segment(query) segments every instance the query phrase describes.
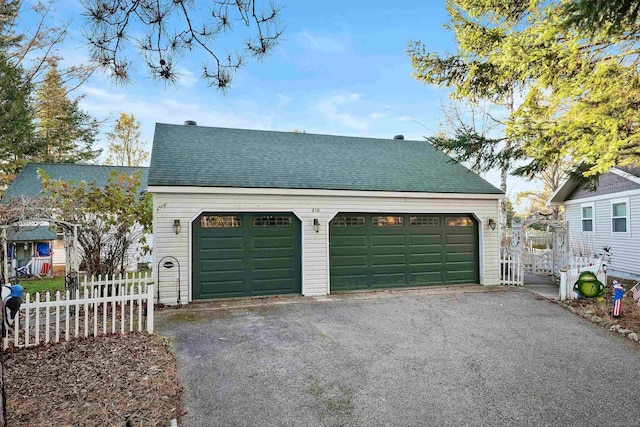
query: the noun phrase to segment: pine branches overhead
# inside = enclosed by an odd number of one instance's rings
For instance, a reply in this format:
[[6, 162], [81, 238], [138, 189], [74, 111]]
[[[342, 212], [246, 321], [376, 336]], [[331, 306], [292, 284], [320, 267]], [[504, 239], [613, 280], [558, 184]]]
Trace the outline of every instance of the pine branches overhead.
[[[277, 44], [282, 32], [279, 26], [279, 9], [273, 4], [263, 8], [257, 4], [258, 0], [212, 0], [209, 8], [203, 8], [201, 2], [185, 0], [91, 0], [86, 3], [85, 16], [89, 25], [85, 35], [89, 43], [93, 61], [109, 72], [116, 81], [125, 82], [129, 80], [133, 61], [127, 58], [135, 51], [142, 57], [151, 76], [161, 81], [175, 82], [180, 76], [177, 66], [183, 53], [194, 50], [203, 58], [202, 77], [212, 86], [222, 90], [227, 89], [237, 69], [243, 66], [248, 57], [260, 60]], [[224, 38], [230, 31], [239, 31], [244, 27], [246, 35], [243, 42], [231, 50], [229, 40]]]

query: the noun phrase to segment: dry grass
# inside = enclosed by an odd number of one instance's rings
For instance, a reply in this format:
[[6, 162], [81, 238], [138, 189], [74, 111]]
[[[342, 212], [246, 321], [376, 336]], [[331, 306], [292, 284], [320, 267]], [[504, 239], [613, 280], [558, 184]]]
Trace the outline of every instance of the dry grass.
[[566, 301], [566, 303], [582, 313], [588, 312], [601, 318], [612, 324], [617, 324], [624, 328], [640, 334], [640, 309], [628, 290], [634, 283], [622, 281], [625, 290], [625, 294], [622, 305], [622, 316], [613, 318], [611, 315], [613, 290], [610, 284], [606, 288], [606, 293], [604, 297], [600, 298], [583, 299]]
[[125, 415], [129, 414], [132, 426], [169, 426], [172, 418], [180, 419], [183, 413], [183, 388], [179, 380], [175, 358], [163, 336], [131, 333], [126, 335], [111, 335], [46, 345], [3, 354], [1, 359], [4, 367], [4, 385], [6, 400], [7, 426], [94, 426], [125, 425]]

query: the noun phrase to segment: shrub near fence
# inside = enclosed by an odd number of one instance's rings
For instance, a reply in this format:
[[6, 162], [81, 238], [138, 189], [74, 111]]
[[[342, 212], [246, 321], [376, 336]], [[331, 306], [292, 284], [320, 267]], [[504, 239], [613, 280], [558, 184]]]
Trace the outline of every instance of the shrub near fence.
[[11, 344], [15, 347], [28, 347], [80, 337], [96, 336], [111, 333], [122, 333], [145, 330], [149, 333], [153, 333], [154, 315], [154, 295], [151, 275], [147, 274], [132, 278], [93, 279], [84, 278], [76, 295], [68, 290], [63, 294], [56, 292], [54, 299], [48, 291], [42, 301], [39, 293], [35, 293], [35, 299], [31, 301], [31, 294], [26, 294], [15, 321], [13, 329], [3, 341], [3, 350]]

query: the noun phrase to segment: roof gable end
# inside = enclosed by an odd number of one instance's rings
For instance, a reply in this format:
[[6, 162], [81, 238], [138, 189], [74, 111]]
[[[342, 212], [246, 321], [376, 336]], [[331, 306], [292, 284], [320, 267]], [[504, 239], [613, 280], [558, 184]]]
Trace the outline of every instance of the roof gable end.
[[598, 178], [598, 185], [596, 191], [588, 191], [580, 188], [577, 182], [572, 180], [565, 180], [555, 192], [551, 196], [548, 202], [551, 205], [562, 205], [565, 201], [573, 199], [578, 199], [600, 195], [615, 194], [619, 192], [637, 189], [640, 189], [640, 168], [612, 168], [609, 173], [603, 174]]

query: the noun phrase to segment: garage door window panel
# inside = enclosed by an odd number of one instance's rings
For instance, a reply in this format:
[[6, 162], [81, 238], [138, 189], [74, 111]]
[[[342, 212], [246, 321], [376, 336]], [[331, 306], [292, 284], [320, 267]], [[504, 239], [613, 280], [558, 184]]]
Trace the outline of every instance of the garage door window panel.
[[471, 218], [467, 217], [446, 217], [446, 226], [449, 227], [474, 227], [475, 223], [474, 222]]
[[404, 218], [401, 216], [374, 216], [371, 224], [375, 227], [400, 227], [404, 226]]
[[257, 217], [253, 218], [253, 227], [292, 227], [292, 218], [284, 216], [263, 216], [261, 217]]
[[364, 227], [366, 223], [366, 220], [364, 216], [345, 216], [343, 217], [338, 217], [334, 218], [331, 222], [331, 227]]
[[440, 227], [440, 218], [432, 216], [410, 216], [410, 227]]
[[214, 215], [208, 216], [202, 216], [201, 219], [200, 224], [202, 228], [242, 228], [242, 217], [231, 215], [219, 216], [221, 215]]

